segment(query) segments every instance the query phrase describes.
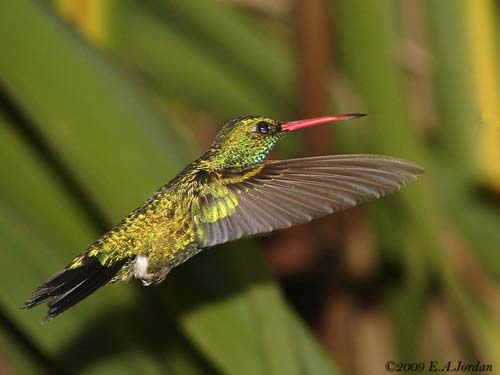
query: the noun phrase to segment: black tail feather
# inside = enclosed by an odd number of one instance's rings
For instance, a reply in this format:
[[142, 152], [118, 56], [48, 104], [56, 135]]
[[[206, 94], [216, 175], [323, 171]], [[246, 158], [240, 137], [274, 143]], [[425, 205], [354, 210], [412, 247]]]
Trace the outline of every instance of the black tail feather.
[[90, 257], [85, 259], [84, 264], [77, 268], [73, 269], [66, 269], [55, 275], [34, 291], [33, 296], [21, 308], [31, 308], [47, 301], [48, 309], [48, 313], [45, 322], [52, 319], [80, 301], [88, 296], [100, 287], [110, 282], [117, 272], [125, 265], [128, 260], [126, 259], [121, 260], [107, 267], [102, 265], [96, 257]]

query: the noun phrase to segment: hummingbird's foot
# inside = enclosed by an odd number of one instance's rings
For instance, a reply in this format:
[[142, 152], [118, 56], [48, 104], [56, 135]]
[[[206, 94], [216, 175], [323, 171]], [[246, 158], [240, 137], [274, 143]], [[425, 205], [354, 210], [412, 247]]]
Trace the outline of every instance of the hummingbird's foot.
[[170, 268], [167, 268], [164, 270], [159, 274], [148, 273], [145, 277], [140, 279], [141, 282], [143, 286], [148, 286], [152, 285], [157, 284], [163, 281], [170, 270]]
[[152, 279], [152, 284], [156, 284], [162, 282], [166, 277], [172, 268], [171, 266], [164, 266], [166, 267], [162, 268], [160, 272], [155, 274], [155, 276], [153, 280]]
[[[154, 284], [154, 282], [153, 278], [148, 278], [150, 279], [140, 279], [141, 282], [143, 286], [149, 286], [153, 284]], [[154, 275], [150, 274], [148, 274], [152, 277]]]

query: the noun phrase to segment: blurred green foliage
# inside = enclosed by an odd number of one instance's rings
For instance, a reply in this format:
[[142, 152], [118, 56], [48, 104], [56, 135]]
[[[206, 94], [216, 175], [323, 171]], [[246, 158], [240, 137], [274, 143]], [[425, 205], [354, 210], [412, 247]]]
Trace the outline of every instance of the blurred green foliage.
[[[452, 359], [450, 353], [500, 365], [500, 333], [498, 304], [500, 267], [500, 217], [498, 180], [487, 167], [500, 162], [482, 158], [477, 149], [495, 147], [495, 143], [481, 137], [482, 127], [491, 128], [493, 117], [484, 114], [483, 82], [499, 77], [500, 62], [495, 61], [485, 78], [480, 63], [498, 51], [498, 16], [486, 23], [491, 41], [482, 49], [475, 48], [484, 27], [471, 18], [482, 9], [472, 0], [429, 0], [410, 3], [391, 0], [317, 0], [324, 12], [331, 43], [320, 47], [334, 54], [326, 76], [309, 77], [299, 74], [302, 59], [295, 18], [302, 17], [286, 1], [278, 11], [257, 1], [240, 2], [208, 0], [109, 0], [48, 1], [18, 0], [0, 3], [0, 254], [0, 368], [16, 373], [147, 373], [300, 374], [336, 374], [338, 362], [345, 373], [382, 372], [385, 360]], [[216, 125], [238, 115], [261, 114], [289, 120], [304, 112], [299, 89], [308, 78], [321, 81], [332, 107], [369, 114], [368, 119], [355, 126], [339, 126], [331, 131], [337, 150], [402, 156], [425, 166], [426, 174], [412, 187], [352, 215], [363, 215], [374, 235], [365, 245], [374, 252], [381, 275], [385, 265], [395, 264], [404, 277], [378, 293], [384, 296], [375, 307], [363, 309], [342, 302], [342, 296], [330, 293], [312, 326], [330, 354], [329, 358], [287, 302], [262, 254], [262, 241], [247, 240], [206, 251], [173, 272], [161, 286], [146, 289], [127, 284], [106, 288], [54, 321], [42, 327], [43, 308], [28, 312], [17, 309], [36, 286], [58, 270], [192, 160], [206, 144], [204, 134], [215, 134]], [[358, 353], [372, 340], [344, 340], [338, 325], [347, 327], [349, 339], [366, 320], [353, 317], [380, 312], [390, 329], [379, 328], [394, 341], [393, 348], [378, 341], [385, 354], [364, 357]], [[449, 344], [438, 345], [432, 331], [433, 317], [443, 310], [450, 337]], [[310, 137], [282, 149], [284, 158], [304, 144], [314, 150]], [[348, 310], [350, 318], [328, 312], [329, 300]], [[351, 225], [356, 238], [370, 237], [359, 226]], [[484, 0], [497, 16], [499, 9], [494, 0]], [[500, 82], [486, 96], [499, 95]]]

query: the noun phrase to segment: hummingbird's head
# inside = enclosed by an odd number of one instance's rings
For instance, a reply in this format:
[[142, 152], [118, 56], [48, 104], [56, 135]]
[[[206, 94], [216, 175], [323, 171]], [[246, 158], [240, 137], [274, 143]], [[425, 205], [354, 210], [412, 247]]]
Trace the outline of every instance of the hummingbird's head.
[[248, 166], [262, 162], [272, 148], [281, 137], [287, 133], [296, 130], [325, 123], [351, 119], [363, 116], [363, 114], [343, 114], [339, 115], [327, 116], [289, 122], [281, 122], [267, 117], [259, 116], [249, 116], [237, 118], [225, 124], [216, 137], [210, 149], [207, 154], [222, 167]]

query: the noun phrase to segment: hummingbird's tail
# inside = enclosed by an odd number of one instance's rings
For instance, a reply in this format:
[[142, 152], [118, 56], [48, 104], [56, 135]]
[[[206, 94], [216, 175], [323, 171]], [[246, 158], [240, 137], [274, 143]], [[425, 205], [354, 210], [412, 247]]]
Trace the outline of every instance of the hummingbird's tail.
[[109, 266], [103, 266], [96, 257], [85, 257], [81, 266], [71, 269], [66, 269], [56, 274], [34, 291], [32, 297], [20, 308], [31, 308], [47, 301], [48, 313], [44, 321], [47, 321], [52, 319], [74, 305], [94, 292], [100, 287], [110, 282], [128, 261], [128, 259], [123, 259], [116, 262]]

